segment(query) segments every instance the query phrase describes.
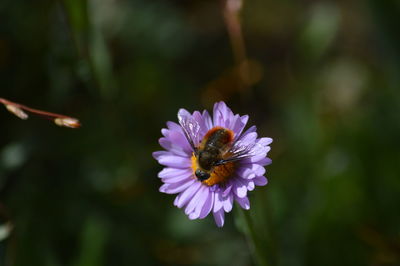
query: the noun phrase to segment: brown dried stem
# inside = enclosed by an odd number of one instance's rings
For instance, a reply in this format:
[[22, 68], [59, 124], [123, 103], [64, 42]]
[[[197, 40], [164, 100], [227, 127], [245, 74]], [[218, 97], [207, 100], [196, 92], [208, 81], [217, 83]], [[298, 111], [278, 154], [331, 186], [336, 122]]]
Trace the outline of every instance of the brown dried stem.
[[0, 103], [4, 105], [7, 109], [9, 111], [18, 117], [22, 119], [28, 119], [28, 113], [36, 115], [51, 120], [59, 126], [67, 127], [72, 128], [80, 128], [80, 123], [78, 119], [64, 115], [45, 111], [28, 107], [28, 106], [13, 102], [3, 98], [0, 98]]
[[238, 72], [240, 80], [242, 84], [243, 89], [249, 86], [249, 70], [244, 39], [243, 37], [241, 24], [240, 21], [240, 13], [243, 4], [243, 0], [223, 0], [223, 13], [228, 33], [232, 47], [235, 62], [238, 67]]

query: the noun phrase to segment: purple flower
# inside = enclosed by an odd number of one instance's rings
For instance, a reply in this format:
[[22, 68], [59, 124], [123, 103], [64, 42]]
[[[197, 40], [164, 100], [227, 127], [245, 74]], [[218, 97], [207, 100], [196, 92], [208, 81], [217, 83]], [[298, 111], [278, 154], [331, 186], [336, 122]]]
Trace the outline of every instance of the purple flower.
[[267, 184], [267, 180], [264, 176], [265, 172], [264, 166], [270, 164], [271, 160], [266, 157], [270, 148], [271, 138], [257, 138], [256, 127], [251, 127], [242, 133], [248, 120], [248, 115], [241, 116], [232, 112], [224, 102], [218, 102], [214, 106], [212, 119], [207, 111], [190, 113], [184, 109], [180, 109], [178, 113], [179, 124], [172, 122], [167, 122], [167, 129], [161, 129], [163, 137], [159, 139], [159, 143], [166, 150], [154, 152], [153, 156], [159, 163], [165, 167], [158, 175], [164, 184], [160, 187], [160, 191], [169, 194], [178, 194], [174, 201], [174, 205], [183, 209], [190, 219], [203, 219], [212, 211], [217, 226], [222, 227], [224, 223], [224, 214], [231, 211], [235, 200], [244, 209], [250, 209], [250, 204], [246, 193], [253, 190], [256, 186], [263, 186]]

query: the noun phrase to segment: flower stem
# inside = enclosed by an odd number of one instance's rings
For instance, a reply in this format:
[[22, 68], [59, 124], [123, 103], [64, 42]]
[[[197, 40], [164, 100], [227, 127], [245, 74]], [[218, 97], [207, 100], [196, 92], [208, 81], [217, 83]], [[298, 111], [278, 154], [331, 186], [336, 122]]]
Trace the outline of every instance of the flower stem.
[[261, 242], [259, 236], [258, 238], [257, 232], [250, 215], [249, 212], [239, 207], [236, 209], [239, 209], [240, 221], [241, 228], [244, 233], [246, 236], [249, 245], [252, 251], [253, 255], [253, 257], [257, 265], [263, 266], [267, 266], [268, 264], [265, 251], [266, 251]]

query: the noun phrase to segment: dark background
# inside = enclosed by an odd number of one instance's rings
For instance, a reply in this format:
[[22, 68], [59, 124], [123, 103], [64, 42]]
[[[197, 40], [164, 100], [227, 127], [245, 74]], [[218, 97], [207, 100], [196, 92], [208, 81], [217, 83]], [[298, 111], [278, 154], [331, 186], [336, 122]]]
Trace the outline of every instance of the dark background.
[[191, 222], [172, 204], [174, 196], [157, 192], [161, 183], [156, 174], [161, 168], [150, 154], [160, 148], [157, 141], [167, 120], [175, 121], [178, 108], [193, 110], [211, 109], [214, 101], [223, 100], [237, 113], [250, 115], [250, 123], [258, 126], [260, 135], [274, 138], [270, 155], [274, 163], [267, 167], [268, 185], [251, 192], [251, 212], [259, 238], [269, 247], [264, 253], [278, 265], [400, 265], [400, 92], [400, 2], [396, 0], [299, 1], [245, 0], [241, 12], [243, 36], [246, 46], [248, 75], [244, 77], [227, 30], [223, 3], [219, 1], [139, 0], [98, 0], [32, 1], [0, 0], [0, 96], [30, 106], [79, 118], [84, 125], [79, 129], [60, 128], [48, 121], [35, 117], [22, 121], [3, 109], [0, 113], [0, 211], [3, 224], [8, 220], [14, 227], [12, 234], [0, 243], [0, 265], [67, 265], [80, 266], [103, 265], [254, 265], [245, 237], [235, 225], [235, 212], [228, 214], [223, 229], [216, 228], [212, 217]]

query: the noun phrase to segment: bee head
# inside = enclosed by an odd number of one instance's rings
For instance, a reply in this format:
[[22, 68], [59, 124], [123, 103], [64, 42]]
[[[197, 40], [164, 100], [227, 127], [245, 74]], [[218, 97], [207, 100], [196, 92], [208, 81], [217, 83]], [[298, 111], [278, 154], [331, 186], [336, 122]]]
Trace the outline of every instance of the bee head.
[[196, 177], [201, 181], [208, 180], [206, 179], [210, 178], [210, 174], [202, 170], [198, 169], [195, 172]]

